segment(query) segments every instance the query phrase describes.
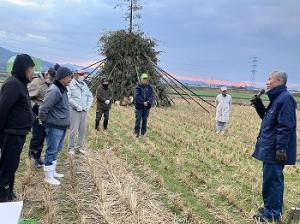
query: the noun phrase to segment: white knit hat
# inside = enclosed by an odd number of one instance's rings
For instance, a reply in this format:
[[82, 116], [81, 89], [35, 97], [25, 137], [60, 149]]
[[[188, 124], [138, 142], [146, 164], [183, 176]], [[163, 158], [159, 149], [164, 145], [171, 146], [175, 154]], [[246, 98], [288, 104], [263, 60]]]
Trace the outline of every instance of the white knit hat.
[[227, 87], [226, 86], [224, 86], [222, 87], [221, 88], [222, 93], [223, 91], [227, 91]]

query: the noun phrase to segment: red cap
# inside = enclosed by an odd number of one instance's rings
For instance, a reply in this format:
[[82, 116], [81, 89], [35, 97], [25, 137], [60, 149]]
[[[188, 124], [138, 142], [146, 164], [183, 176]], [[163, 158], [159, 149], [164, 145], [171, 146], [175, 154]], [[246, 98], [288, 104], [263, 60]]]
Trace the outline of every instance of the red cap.
[[84, 76], [85, 74], [85, 72], [83, 71], [78, 70], [74, 73], [81, 75], [79, 76]]

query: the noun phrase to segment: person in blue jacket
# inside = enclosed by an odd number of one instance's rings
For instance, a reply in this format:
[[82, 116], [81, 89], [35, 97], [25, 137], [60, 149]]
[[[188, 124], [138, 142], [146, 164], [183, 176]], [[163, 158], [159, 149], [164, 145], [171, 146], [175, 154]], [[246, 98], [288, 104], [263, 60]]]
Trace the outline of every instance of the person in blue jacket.
[[260, 208], [258, 214], [254, 216], [254, 219], [259, 222], [280, 221], [282, 214], [284, 187], [284, 179], [283, 170], [286, 165], [295, 165], [297, 157], [296, 146], [297, 139], [296, 134], [296, 102], [291, 94], [287, 90], [286, 84], [287, 82], [287, 74], [284, 72], [275, 71], [275, 72], [270, 73], [267, 83], [267, 93], [270, 103], [267, 108], [265, 108], [260, 98], [254, 97], [251, 101], [262, 121], [253, 157], [263, 162], [263, 181], [262, 192], [264, 207]]
[[140, 83], [136, 86], [135, 93], [135, 119], [136, 117], [135, 124], [134, 133], [137, 138], [141, 135], [143, 136], [146, 134], [147, 130], [147, 121], [149, 116], [150, 108], [153, 106], [155, 98], [154, 97], [154, 93], [153, 89], [149, 84], [149, 78], [148, 74], [145, 73], [141, 75], [140, 79]]

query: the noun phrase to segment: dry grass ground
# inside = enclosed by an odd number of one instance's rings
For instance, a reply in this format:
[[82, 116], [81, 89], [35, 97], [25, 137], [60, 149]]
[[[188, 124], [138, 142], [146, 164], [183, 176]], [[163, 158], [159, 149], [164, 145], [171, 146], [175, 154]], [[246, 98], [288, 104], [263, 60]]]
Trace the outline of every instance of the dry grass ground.
[[[214, 113], [206, 114], [197, 106], [191, 106], [178, 102], [176, 107], [164, 109], [156, 108], [151, 111], [148, 136], [140, 140], [133, 137], [132, 132], [134, 117], [134, 108], [113, 106], [108, 132], [97, 132], [93, 130], [94, 122], [94, 112], [90, 113], [86, 146], [87, 154], [83, 156], [68, 157], [64, 150], [60, 158], [59, 171], [63, 171], [66, 175], [60, 187], [53, 188], [42, 183], [43, 175], [42, 171], [35, 171], [31, 163], [25, 160], [28, 145], [24, 150], [22, 163], [18, 172], [17, 183], [17, 192], [25, 201], [23, 216], [36, 219], [45, 224], [56, 223], [200, 223], [253, 223], [251, 218], [262, 203], [260, 194], [261, 190], [261, 163], [251, 158], [260, 122], [252, 107], [234, 105], [228, 130], [224, 136], [216, 135], [215, 130]], [[285, 168], [286, 189], [285, 194], [285, 214], [288, 208], [300, 205], [300, 170], [299, 166]]]

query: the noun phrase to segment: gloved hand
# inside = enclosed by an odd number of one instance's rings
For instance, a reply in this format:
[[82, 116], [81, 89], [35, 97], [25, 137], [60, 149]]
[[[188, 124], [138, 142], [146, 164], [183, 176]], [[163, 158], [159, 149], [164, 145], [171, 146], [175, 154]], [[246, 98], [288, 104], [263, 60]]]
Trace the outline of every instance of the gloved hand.
[[144, 102], [144, 106], [147, 107], [148, 106], [148, 102]]
[[252, 105], [256, 108], [261, 107], [259, 106], [263, 105], [261, 98], [255, 96], [250, 100], [251, 104]]
[[108, 105], [110, 102], [110, 100], [106, 100], [105, 103], [106, 104]]
[[282, 149], [278, 150], [276, 152], [276, 160], [279, 162], [285, 162], [287, 158], [286, 150]]
[[77, 112], [82, 112], [83, 110], [84, 109], [80, 106], [77, 106], [76, 109]]
[[42, 125], [42, 123], [38, 116], [37, 115], [36, 119], [39, 125]]

